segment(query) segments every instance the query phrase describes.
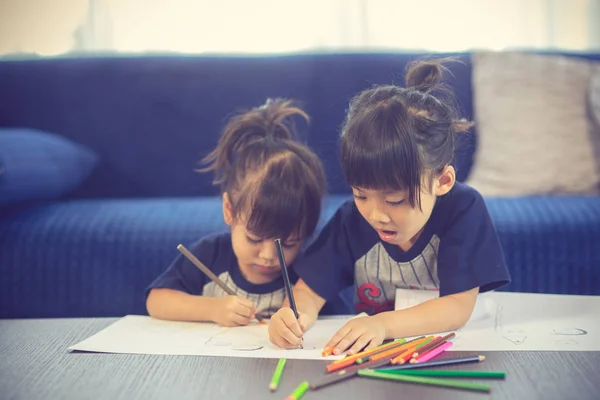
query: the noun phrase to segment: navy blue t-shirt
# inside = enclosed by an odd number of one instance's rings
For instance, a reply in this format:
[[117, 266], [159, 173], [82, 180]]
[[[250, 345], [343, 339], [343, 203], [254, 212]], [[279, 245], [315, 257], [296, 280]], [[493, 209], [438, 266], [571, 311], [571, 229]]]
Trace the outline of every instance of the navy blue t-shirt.
[[361, 215], [352, 198], [342, 204], [314, 242], [307, 250], [302, 259], [298, 259], [294, 265], [295, 270], [311, 289], [326, 300], [336, 297], [339, 292], [354, 285], [354, 297], [355, 311], [373, 314], [394, 309], [396, 289], [439, 290], [440, 296], [458, 293], [479, 287], [481, 292], [498, 289], [511, 281], [498, 237], [482, 196], [474, 189], [458, 181], [447, 194], [437, 199], [432, 214], [419, 238], [408, 251], [404, 251], [398, 246], [382, 241], [377, 233]]
[[[273, 281], [262, 284], [255, 284], [247, 280], [240, 271], [236, 257], [233, 251], [230, 233], [221, 233], [208, 236], [196, 242], [187, 249], [209, 268], [213, 273], [239, 296], [246, 298], [252, 301], [260, 313], [268, 317], [280, 309], [286, 295], [283, 279], [281, 276]], [[228, 295], [225, 291], [215, 283], [183, 255], [179, 254], [166, 270], [150, 284], [146, 291], [146, 298], [152, 288], [167, 288], [181, 291], [189, 294], [213, 297], [218, 297]], [[332, 296], [335, 298], [324, 312], [332, 314], [351, 314], [351, 305], [336, 296]], [[298, 278], [292, 268], [288, 268], [289, 273], [292, 284], [296, 282]]]

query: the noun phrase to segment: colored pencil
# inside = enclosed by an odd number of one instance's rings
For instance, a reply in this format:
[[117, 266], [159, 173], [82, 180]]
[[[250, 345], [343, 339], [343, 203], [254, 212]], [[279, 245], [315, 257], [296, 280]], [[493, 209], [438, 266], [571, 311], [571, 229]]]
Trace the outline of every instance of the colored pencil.
[[399, 339], [394, 341], [383, 344], [373, 349], [367, 351], [363, 351], [339, 360], [334, 361], [329, 365], [334, 364], [343, 363], [352, 360], [357, 360], [366, 357], [393, 347], [399, 346], [405, 343], [407, 339]]
[[330, 356], [333, 354], [334, 349], [332, 346], [331, 348], [327, 348], [322, 351], [322, 355], [323, 357]]
[[[330, 373], [335, 371], [340, 370], [351, 365], [356, 364], [359, 357], [350, 356], [340, 360], [338, 360], [326, 366], [326, 372]], [[398, 343], [384, 345], [369, 351], [363, 352], [361, 353], [366, 354], [371, 353], [372, 355], [380, 352], [399, 347], [403, 345], [403, 338], [402, 341], [398, 341]]]
[[413, 347], [423, 342], [429, 338], [426, 337], [417, 338], [419, 339], [409, 343], [405, 343], [405, 344], [401, 346], [381, 353], [376, 354], [370, 357], [371, 362], [372, 361], [380, 360], [386, 358], [391, 359], [397, 355], [403, 353], [408, 348]]
[[422, 347], [418, 351], [413, 354], [413, 359], [430, 351], [441, 345], [446, 342], [449, 341], [455, 337], [455, 333], [451, 333], [443, 337], [439, 337], [435, 340], [427, 345]]
[[[207, 267], [196, 257], [186, 248], [182, 244], [178, 244], [177, 248], [184, 256], [206, 275], [217, 285], [224, 291], [229, 295], [235, 295], [237, 294], [222, 281]], [[261, 314], [256, 314], [255, 317], [258, 321], [262, 323], [264, 318]]]
[[441, 354], [453, 345], [453, 342], [447, 342], [442, 345], [429, 352], [426, 353], [416, 358], [416, 362], [418, 363], [422, 362], [426, 362], [436, 357]]
[[285, 400], [298, 400], [302, 398], [305, 393], [309, 388], [309, 383], [305, 381], [304, 380], [287, 398], [286, 396]]
[[417, 351], [420, 347], [424, 346], [433, 340], [433, 337], [429, 337], [423, 341], [416, 344], [402, 353], [392, 358], [391, 363], [394, 364], [403, 364], [411, 358], [413, 353]]
[[[425, 337], [421, 337], [415, 338], [408, 341], [405, 341], [402, 345], [397, 348], [399, 350], [406, 348], [408, 348], [410, 345], [416, 341], [423, 339]], [[361, 364], [370, 360], [370, 356], [366, 356], [366, 357], [359, 358], [356, 362], [357, 364]], [[371, 356], [375, 355], [376, 354], [372, 354]]]
[[222, 289], [229, 295], [235, 295], [235, 292], [230, 288], [223, 282], [207, 267], [181, 244], [176, 247], [183, 255], [212, 280], [216, 284]]
[[284, 358], [280, 358], [273, 375], [272, 378], [269, 388], [272, 392], [273, 391], [277, 390], [282, 374], [284, 368], [286, 363], [286, 359]]
[[355, 359], [351, 359], [349, 360], [345, 360], [344, 362], [328, 364], [325, 368], [326, 372], [329, 373], [344, 369], [345, 368], [356, 364], [356, 360]]
[[443, 370], [425, 370], [415, 369], [399, 370], [381, 369], [376, 371], [390, 374], [415, 376], [436, 377], [468, 378], [493, 379], [505, 379], [505, 372], [474, 371]]
[[389, 358], [385, 358], [385, 359], [373, 361], [369, 361], [360, 365], [353, 365], [339, 372], [345, 371], [345, 373], [348, 373], [355, 372], [361, 369], [369, 368], [374, 369], [381, 368], [389, 364], [391, 360]]
[[380, 368], [384, 367], [390, 363], [390, 359], [382, 359], [384, 360], [372, 361], [367, 362], [362, 365], [353, 365], [338, 372], [331, 373], [320, 380], [310, 385], [312, 389], [318, 389], [325, 386], [345, 380], [356, 376], [358, 371], [365, 368]]
[[398, 381], [405, 382], [436, 386], [447, 387], [469, 390], [489, 392], [491, 388], [487, 385], [447, 379], [442, 379], [422, 377], [415, 376], [397, 375], [375, 371], [368, 369], [358, 370], [358, 375], [373, 378]]
[[287, 265], [285, 259], [280, 239], [276, 239], [275, 241], [281, 268], [288, 299], [290, 304], [290, 307], [293, 311], [297, 320], [299, 316], [296, 306], [292, 291], [291, 283], [289, 277], [287, 269]]
[[386, 371], [397, 370], [416, 369], [441, 366], [468, 363], [481, 362], [485, 360], [485, 356], [470, 356], [464, 357], [449, 358], [441, 360], [436, 360], [432, 361], [413, 364], [408, 364], [398, 365], [383, 367]]
[[315, 382], [310, 384], [310, 388], [314, 390], [351, 378], [357, 376], [357, 370], [352, 371], [342, 370], [342, 371], [325, 376], [319, 380]]

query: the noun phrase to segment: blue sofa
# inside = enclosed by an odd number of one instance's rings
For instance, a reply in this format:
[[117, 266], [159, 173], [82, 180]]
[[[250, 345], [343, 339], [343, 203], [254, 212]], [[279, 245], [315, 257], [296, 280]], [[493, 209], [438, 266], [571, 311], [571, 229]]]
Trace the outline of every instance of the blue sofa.
[[[349, 97], [375, 83], [401, 82], [405, 63], [423, 54], [302, 54], [270, 57], [221, 57], [168, 55], [137, 57], [95, 57], [0, 61], [0, 127], [28, 127], [54, 133], [91, 148], [100, 160], [89, 177], [72, 191], [58, 198], [0, 206], [0, 318], [120, 316], [145, 313], [144, 288], [176, 257], [178, 243], [188, 244], [208, 233], [226, 229], [222, 219], [217, 189], [211, 185], [211, 177], [194, 172], [198, 161], [214, 144], [227, 116], [235, 110], [263, 103], [267, 97], [289, 97], [300, 100], [312, 118], [306, 140], [324, 161], [328, 176], [329, 190], [320, 227], [350, 193], [343, 180], [337, 154], [337, 138]], [[485, 199], [502, 241], [513, 282], [503, 290], [514, 291], [600, 295], [600, 197], [569, 196]], [[452, 54], [465, 62], [451, 66], [457, 98], [465, 116], [473, 119], [470, 54]], [[465, 180], [472, 165], [477, 130], [463, 139], [455, 161], [459, 180]], [[600, 53], [583, 56], [600, 60]]]

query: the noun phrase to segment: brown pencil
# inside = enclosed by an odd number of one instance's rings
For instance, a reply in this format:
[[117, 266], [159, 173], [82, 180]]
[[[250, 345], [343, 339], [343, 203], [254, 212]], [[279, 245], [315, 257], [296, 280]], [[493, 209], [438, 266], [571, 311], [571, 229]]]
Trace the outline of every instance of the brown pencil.
[[[182, 244], [178, 244], [177, 248], [184, 256], [206, 275], [216, 284], [222, 289], [229, 295], [236, 295], [236, 293], [223, 282], [207, 267], [196, 257], [186, 248]], [[260, 314], [256, 314], [256, 318], [259, 322], [263, 322], [263, 318]]]
[[450, 340], [454, 338], [455, 337], [455, 333], [450, 333], [443, 337], [439, 337], [439, 336], [434, 340], [428, 344], [418, 349], [417, 352], [413, 353], [412, 357], [413, 359], [420, 355], [433, 349], [439, 346], [445, 342]]
[[371, 361], [364, 363], [360, 365], [354, 365], [337, 372], [327, 375], [315, 382], [310, 384], [310, 388], [314, 390], [331, 384], [351, 378], [357, 375], [358, 370], [366, 368], [374, 368], [372, 369], [383, 367], [390, 363], [391, 360], [385, 359], [386, 360]]

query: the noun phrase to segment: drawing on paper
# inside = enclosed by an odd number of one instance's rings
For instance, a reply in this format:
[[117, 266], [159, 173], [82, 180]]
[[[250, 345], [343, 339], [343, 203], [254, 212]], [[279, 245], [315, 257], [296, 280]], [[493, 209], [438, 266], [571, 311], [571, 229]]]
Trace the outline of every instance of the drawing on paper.
[[556, 341], [556, 344], [563, 345], [576, 345], [580, 344], [576, 341], [572, 339], [565, 339], [567, 340], [562, 340]]
[[522, 345], [525, 341], [527, 338], [527, 336], [518, 336], [509, 334], [505, 334], [504, 333], [503, 338], [515, 344], [516, 345]]
[[258, 343], [261, 339], [257, 336], [257, 343], [251, 343], [251, 341], [245, 341], [246, 343], [239, 342], [235, 335], [227, 335], [232, 333], [235, 334], [232, 330], [233, 328], [229, 327], [222, 330], [212, 335], [206, 340], [205, 345], [207, 346], [228, 347], [232, 350], [237, 351], [254, 351], [262, 349], [264, 346]]
[[587, 331], [582, 329], [576, 328], [571, 328], [569, 329], [553, 329], [552, 334], [554, 335], [575, 336], [586, 335]]

